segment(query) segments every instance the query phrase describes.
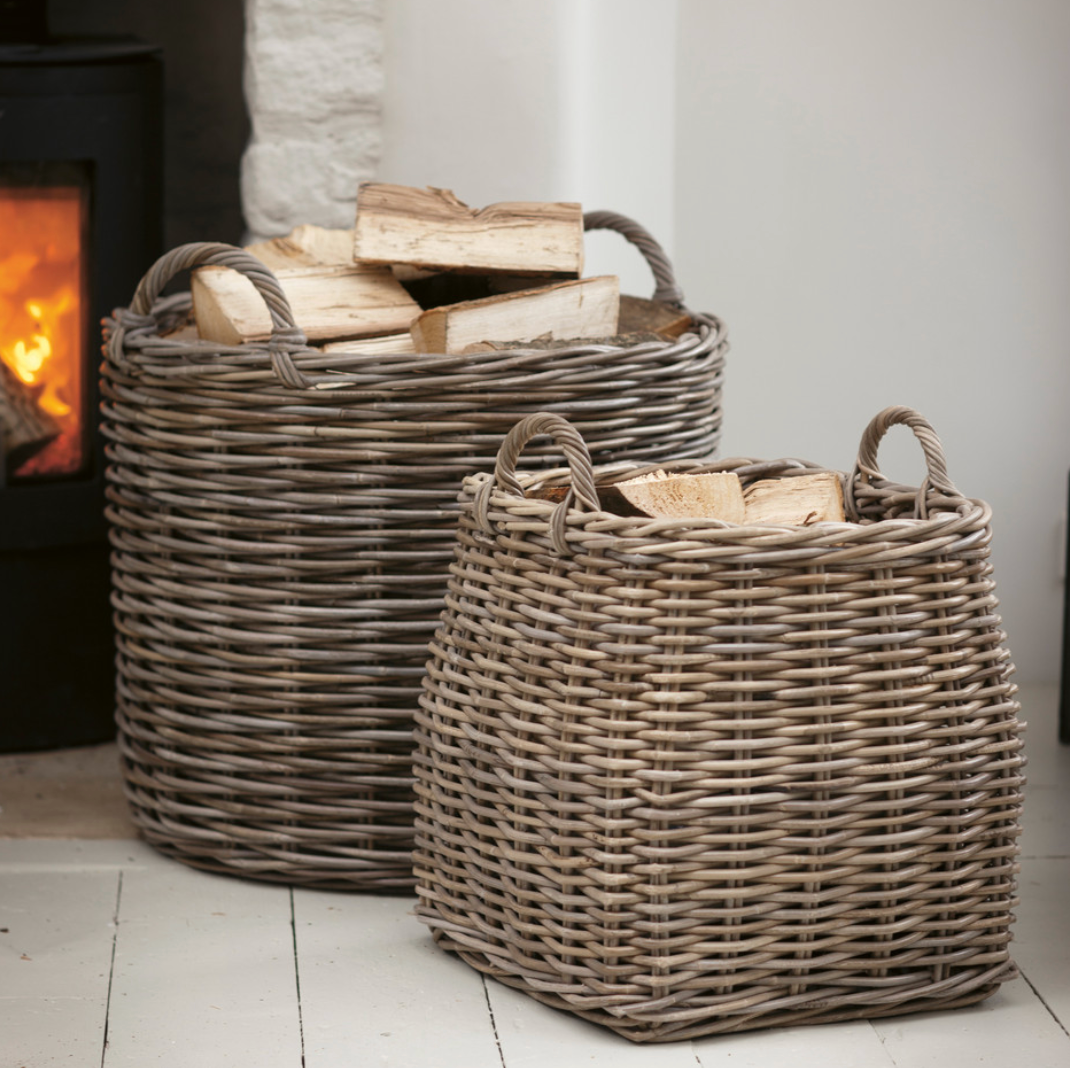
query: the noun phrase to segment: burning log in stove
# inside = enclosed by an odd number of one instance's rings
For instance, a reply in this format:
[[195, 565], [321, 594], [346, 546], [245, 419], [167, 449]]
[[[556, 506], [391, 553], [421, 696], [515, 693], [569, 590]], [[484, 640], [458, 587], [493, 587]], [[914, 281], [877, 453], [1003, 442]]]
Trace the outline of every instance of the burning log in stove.
[[6, 469], [11, 472], [58, 437], [60, 433], [60, 425], [37, 402], [35, 392], [16, 375], [4, 362], [0, 359], [0, 432]]

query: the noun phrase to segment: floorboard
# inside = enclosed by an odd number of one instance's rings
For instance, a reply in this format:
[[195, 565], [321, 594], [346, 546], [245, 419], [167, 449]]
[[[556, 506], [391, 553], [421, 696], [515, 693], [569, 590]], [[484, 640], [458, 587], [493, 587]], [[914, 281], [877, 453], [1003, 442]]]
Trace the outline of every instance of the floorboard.
[[873, 1024], [896, 1068], [1066, 1068], [1070, 1063], [1070, 1039], [1027, 983], [1020, 979], [1004, 985], [986, 1002], [965, 1009], [878, 1021]]
[[412, 915], [415, 897], [381, 897], [294, 891], [294, 911], [307, 1068], [349, 1068], [385, 1065], [410, 1066], [457, 1065], [466, 1068], [501, 1068], [502, 1063], [480, 975], [437, 949], [421, 924]]
[[862, 1020], [814, 1027], [805, 1026], [721, 1036], [694, 1042], [699, 1068], [776, 1068], [783, 1065], [792, 1068], [894, 1068], [895, 1063], [884, 1049], [882, 1042], [870, 1023]]
[[[1020, 881], [1022, 904], [1017, 911], [1017, 920], [1013, 928], [1012, 954], [1030, 984], [1036, 989], [1051, 1012], [1070, 1029], [1070, 939], [1067, 935], [1070, 925], [1066, 917], [1070, 907], [1070, 858], [1039, 858], [1023, 860], [1023, 871]], [[1065, 1062], [1070, 1065], [1070, 1055]]]
[[164, 859], [123, 874], [104, 1068], [188, 1068], [297, 1066], [302, 1060], [289, 890], [206, 873]]
[[49, 1064], [99, 1065], [104, 1043], [109, 979], [120, 873], [115, 870], [77, 871], [66, 870], [44, 871], [32, 869], [5, 872], [0, 899], [0, 1061], [5, 1066]]

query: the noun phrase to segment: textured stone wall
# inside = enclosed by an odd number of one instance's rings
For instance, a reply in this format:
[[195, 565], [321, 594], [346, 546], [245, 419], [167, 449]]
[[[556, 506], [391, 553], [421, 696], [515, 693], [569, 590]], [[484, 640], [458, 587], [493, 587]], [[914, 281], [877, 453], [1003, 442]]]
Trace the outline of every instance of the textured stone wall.
[[381, 120], [384, 74], [383, 18], [386, 0], [246, 0], [245, 91], [252, 133], [242, 161], [242, 203], [250, 240], [283, 234], [302, 222], [344, 228], [352, 225], [358, 182], [374, 177], [381, 157]]

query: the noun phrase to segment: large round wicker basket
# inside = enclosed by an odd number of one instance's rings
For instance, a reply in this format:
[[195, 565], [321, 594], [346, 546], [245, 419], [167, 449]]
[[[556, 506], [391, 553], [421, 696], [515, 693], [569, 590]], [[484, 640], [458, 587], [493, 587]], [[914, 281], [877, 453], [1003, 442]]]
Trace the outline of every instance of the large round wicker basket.
[[[117, 716], [125, 791], [141, 833], [160, 849], [199, 867], [309, 886], [392, 890], [411, 886], [413, 720], [429, 640], [442, 607], [462, 476], [491, 466], [502, 435], [524, 414], [545, 409], [569, 415], [601, 462], [709, 455], [718, 444], [726, 335], [713, 315], [691, 314], [691, 328], [676, 340], [485, 352], [461, 356], [327, 354], [307, 347], [274, 275], [246, 252], [220, 244], [176, 248], [149, 271], [131, 302], [108, 322], [102, 386], [118, 671]], [[232, 266], [250, 277], [271, 311], [275, 334], [267, 344], [226, 348], [172, 330], [188, 312], [188, 294], [157, 299], [173, 275], [204, 263]], [[644, 254], [656, 276], [655, 300], [685, 309], [665, 253], [642, 227], [611, 212], [587, 215], [586, 227], [618, 230]], [[535, 466], [549, 462], [535, 450], [528, 457]]]

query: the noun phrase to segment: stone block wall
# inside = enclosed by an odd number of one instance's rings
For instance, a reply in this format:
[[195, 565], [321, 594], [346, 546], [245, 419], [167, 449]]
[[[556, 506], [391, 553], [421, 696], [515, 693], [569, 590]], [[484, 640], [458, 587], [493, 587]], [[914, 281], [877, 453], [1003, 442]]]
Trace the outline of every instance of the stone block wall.
[[251, 127], [250, 140], [242, 160], [242, 203], [250, 241], [283, 234], [302, 222], [338, 228], [352, 226], [358, 182], [375, 177], [382, 150], [382, 103], [384, 83], [384, 0], [246, 0], [245, 92]]

